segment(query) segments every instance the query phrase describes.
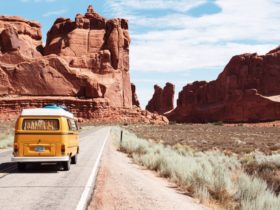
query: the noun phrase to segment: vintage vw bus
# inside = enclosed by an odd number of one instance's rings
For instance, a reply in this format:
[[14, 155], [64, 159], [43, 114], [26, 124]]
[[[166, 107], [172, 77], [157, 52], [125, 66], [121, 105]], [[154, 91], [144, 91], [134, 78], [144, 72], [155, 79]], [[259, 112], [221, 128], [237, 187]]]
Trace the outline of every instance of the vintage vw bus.
[[77, 123], [72, 113], [69, 112], [62, 107], [55, 105], [48, 105], [42, 108], [30, 109], [23, 110], [17, 121], [15, 129], [14, 146], [12, 161], [17, 162], [18, 170], [23, 170], [26, 168], [26, 164], [31, 163], [57, 163], [63, 166], [64, 170], [70, 170], [70, 164], [77, 164], [77, 156], [79, 152], [79, 136]]

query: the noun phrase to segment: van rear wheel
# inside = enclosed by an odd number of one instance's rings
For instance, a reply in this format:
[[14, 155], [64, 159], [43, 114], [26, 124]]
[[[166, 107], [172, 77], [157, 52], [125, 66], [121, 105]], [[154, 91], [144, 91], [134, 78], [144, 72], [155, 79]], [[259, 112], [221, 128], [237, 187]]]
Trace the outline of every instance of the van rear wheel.
[[26, 164], [24, 163], [17, 163], [17, 167], [18, 171], [24, 171], [26, 168]]
[[77, 154], [72, 157], [71, 158], [71, 163], [73, 164], [77, 164], [78, 156], [78, 154]]
[[70, 169], [71, 159], [69, 159], [69, 160], [62, 163], [64, 171], [69, 171]]

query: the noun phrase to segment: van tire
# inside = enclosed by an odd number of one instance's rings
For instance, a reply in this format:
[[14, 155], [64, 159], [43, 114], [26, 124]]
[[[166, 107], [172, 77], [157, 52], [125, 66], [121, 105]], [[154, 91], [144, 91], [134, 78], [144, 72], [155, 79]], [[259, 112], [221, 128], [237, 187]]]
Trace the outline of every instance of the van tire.
[[17, 167], [18, 171], [24, 171], [26, 168], [26, 163], [17, 163]]
[[77, 154], [72, 157], [71, 158], [71, 164], [77, 164], [78, 156], [78, 154]]
[[71, 160], [71, 159], [68, 161], [66, 161], [62, 162], [63, 167], [64, 171], [69, 171], [70, 170]]

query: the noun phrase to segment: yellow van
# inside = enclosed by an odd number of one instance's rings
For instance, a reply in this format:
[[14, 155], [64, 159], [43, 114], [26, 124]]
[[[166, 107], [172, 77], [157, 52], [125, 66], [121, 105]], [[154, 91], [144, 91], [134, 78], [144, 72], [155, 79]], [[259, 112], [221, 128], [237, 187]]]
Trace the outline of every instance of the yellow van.
[[24, 170], [29, 163], [56, 163], [63, 167], [67, 172], [70, 168], [70, 164], [76, 164], [79, 151], [79, 137], [78, 126], [73, 114], [69, 112], [62, 107], [51, 104], [42, 108], [30, 109], [24, 109], [17, 121], [15, 129], [14, 146], [12, 161], [17, 163], [18, 169], [20, 171]]

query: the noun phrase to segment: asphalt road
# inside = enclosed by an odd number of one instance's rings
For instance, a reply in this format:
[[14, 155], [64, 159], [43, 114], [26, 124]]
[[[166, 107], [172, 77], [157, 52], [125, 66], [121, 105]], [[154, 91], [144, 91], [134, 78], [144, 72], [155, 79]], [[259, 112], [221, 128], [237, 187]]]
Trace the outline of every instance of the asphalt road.
[[19, 173], [16, 168], [16, 164], [10, 162], [11, 156], [11, 151], [8, 151], [0, 153], [0, 210], [34, 210], [38, 209], [43, 210], [47, 209], [50, 210], [58, 209], [69, 210], [75, 209], [79, 210], [85, 207], [92, 191], [96, 173], [98, 169], [99, 161], [110, 132], [110, 128], [94, 128], [92, 129], [87, 129], [81, 133], [80, 152], [77, 165], [71, 165], [70, 171], [65, 171], [57, 170], [56, 165], [31, 166], [24, 172]]

